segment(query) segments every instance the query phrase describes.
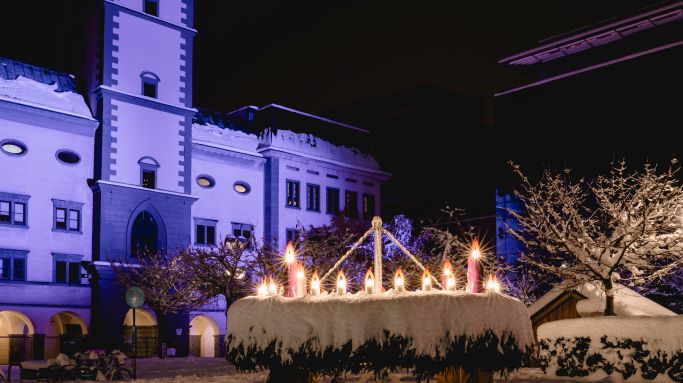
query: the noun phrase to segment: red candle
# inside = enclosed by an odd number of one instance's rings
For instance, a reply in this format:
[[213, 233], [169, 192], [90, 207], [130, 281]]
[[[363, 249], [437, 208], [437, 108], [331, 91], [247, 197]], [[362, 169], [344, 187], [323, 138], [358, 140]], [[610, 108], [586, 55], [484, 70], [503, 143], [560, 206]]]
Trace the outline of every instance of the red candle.
[[481, 255], [479, 245], [477, 239], [474, 239], [472, 246], [471, 256], [468, 258], [467, 275], [467, 284], [466, 291], [472, 293], [478, 293], [481, 291], [480, 274], [480, 259]]
[[293, 245], [291, 241], [289, 241], [286, 247], [285, 251], [284, 260], [288, 270], [288, 277], [287, 292], [286, 296], [291, 297], [297, 297], [297, 277], [298, 265], [296, 261], [296, 258]]

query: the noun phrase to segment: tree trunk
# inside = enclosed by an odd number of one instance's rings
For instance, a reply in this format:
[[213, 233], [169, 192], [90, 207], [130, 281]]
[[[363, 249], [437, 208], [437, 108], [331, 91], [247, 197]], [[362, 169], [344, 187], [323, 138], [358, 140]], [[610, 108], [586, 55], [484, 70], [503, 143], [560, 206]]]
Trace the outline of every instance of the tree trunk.
[[165, 358], [165, 345], [167, 345], [168, 339], [168, 319], [166, 314], [158, 312], [157, 314], [158, 330], [158, 338], [157, 353], [160, 358]]
[[613, 283], [610, 275], [610, 277], [602, 281], [605, 289], [606, 299], [606, 304], [604, 314], [604, 316], [616, 316], [614, 306], [614, 294]]

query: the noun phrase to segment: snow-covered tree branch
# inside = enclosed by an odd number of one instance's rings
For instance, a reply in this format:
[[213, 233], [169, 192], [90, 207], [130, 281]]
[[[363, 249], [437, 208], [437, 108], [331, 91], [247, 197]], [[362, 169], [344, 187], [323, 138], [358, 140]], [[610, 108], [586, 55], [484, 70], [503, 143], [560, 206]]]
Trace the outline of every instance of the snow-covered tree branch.
[[660, 171], [653, 164], [645, 164], [640, 171], [629, 171], [624, 160], [613, 164], [609, 174], [600, 176], [591, 181], [583, 180], [573, 181], [569, 170], [557, 173], [546, 170], [537, 182], [532, 182], [515, 164], [511, 164], [521, 183], [515, 194], [522, 204], [523, 211], [509, 211], [519, 224], [519, 228], [507, 228], [531, 251], [523, 257], [525, 261], [542, 270], [562, 277], [568, 287], [590, 281], [600, 281], [607, 293], [605, 315], [613, 315], [613, 283], [617, 280], [626, 280], [633, 285], [642, 284], [665, 276], [681, 262], [683, 251], [683, 191], [676, 177], [675, 159], [666, 171]]

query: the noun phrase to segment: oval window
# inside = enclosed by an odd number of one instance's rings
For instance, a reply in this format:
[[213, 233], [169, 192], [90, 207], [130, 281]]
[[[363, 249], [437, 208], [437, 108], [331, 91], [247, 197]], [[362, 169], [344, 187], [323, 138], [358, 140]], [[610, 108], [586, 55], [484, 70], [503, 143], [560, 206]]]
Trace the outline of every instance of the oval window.
[[19, 141], [10, 139], [0, 141], [0, 149], [7, 154], [17, 156], [22, 155], [26, 153], [27, 149], [25, 145]]
[[250, 187], [246, 182], [238, 181], [233, 186], [234, 189], [237, 193], [242, 194], [246, 194], [250, 192]]
[[206, 175], [201, 175], [197, 177], [196, 182], [198, 185], [204, 188], [211, 188], [215, 185], [215, 181], [213, 177]]
[[70, 165], [76, 164], [80, 162], [80, 157], [76, 152], [69, 150], [61, 150], [56, 153], [56, 155], [57, 159], [61, 162], [67, 164], [72, 164]]

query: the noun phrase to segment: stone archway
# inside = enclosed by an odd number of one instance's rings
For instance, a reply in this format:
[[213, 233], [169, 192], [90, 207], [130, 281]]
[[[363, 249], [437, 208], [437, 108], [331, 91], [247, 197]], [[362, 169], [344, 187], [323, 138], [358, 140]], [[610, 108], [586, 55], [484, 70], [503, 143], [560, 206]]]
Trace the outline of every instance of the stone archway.
[[[135, 320], [137, 339], [136, 350], [128, 350], [130, 355], [135, 355], [136, 351], [138, 357], [146, 357], [155, 356], [157, 352], [158, 338], [158, 327], [156, 318], [152, 311], [144, 309], [135, 309]], [[133, 310], [129, 309], [124, 319], [124, 335], [127, 343], [132, 345], [133, 325]]]
[[77, 314], [70, 312], [65, 311], [57, 313], [50, 318], [50, 322], [46, 325], [45, 332], [44, 357], [47, 359], [56, 357], [60, 353], [64, 353], [70, 356], [79, 351], [84, 338], [88, 333], [88, 328], [84, 319]]
[[35, 333], [35, 329], [31, 320], [24, 314], [20, 312], [12, 310], [0, 311], [0, 365], [30, 359], [33, 355], [33, 337]]
[[220, 335], [219, 327], [213, 319], [204, 315], [197, 315], [190, 323], [190, 355], [202, 357], [216, 357], [216, 336]]

